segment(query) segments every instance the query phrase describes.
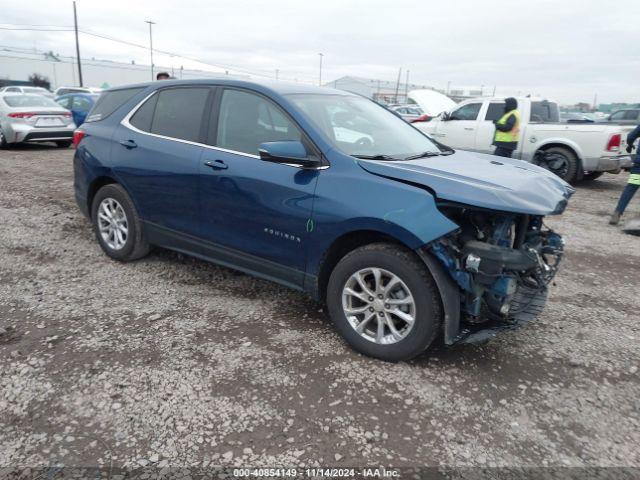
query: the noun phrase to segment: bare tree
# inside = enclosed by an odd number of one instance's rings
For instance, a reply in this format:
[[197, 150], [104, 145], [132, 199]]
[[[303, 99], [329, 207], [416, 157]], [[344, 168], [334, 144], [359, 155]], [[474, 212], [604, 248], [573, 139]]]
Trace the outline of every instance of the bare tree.
[[48, 77], [46, 77], [38, 73], [33, 73], [33, 74], [29, 76], [29, 80], [34, 86], [46, 88], [48, 90], [49, 90], [51, 85], [49, 80]]

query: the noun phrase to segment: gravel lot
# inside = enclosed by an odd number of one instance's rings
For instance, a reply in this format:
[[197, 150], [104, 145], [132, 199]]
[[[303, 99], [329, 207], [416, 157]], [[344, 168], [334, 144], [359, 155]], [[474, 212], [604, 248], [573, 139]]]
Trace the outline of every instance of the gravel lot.
[[[509, 332], [483, 346], [438, 347], [411, 363], [388, 364], [360, 356], [349, 349], [334, 332], [320, 304], [277, 285], [167, 251], [157, 250], [141, 261], [121, 265], [103, 255], [88, 224], [75, 205], [72, 184], [72, 150], [27, 146], [0, 153], [0, 467], [24, 467], [56, 464], [95, 466], [378, 466], [640, 466], [640, 304], [638, 286], [640, 275], [640, 240], [606, 224], [627, 175], [609, 176], [579, 189], [565, 215], [547, 222], [566, 237], [568, 254], [542, 319], [516, 332]], [[633, 202], [626, 219], [640, 213], [640, 197]]]

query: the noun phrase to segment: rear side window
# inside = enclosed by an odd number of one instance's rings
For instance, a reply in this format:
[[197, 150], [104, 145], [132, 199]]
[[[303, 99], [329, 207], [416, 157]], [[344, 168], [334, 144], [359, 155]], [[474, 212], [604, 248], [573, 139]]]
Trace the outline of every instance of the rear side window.
[[504, 114], [505, 102], [497, 103], [494, 102], [489, 104], [485, 117], [485, 121], [496, 121], [500, 119]]
[[288, 140], [301, 140], [302, 136], [300, 131], [273, 103], [262, 97], [252, 93], [235, 90], [225, 90], [221, 101], [216, 145], [222, 148], [254, 155], [258, 155], [259, 145], [264, 142]]
[[91, 111], [85, 122], [93, 122], [105, 119], [121, 106], [134, 96], [142, 91], [145, 87], [138, 87], [134, 88], [124, 89], [119, 90], [109, 91], [102, 93], [94, 107]]
[[558, 106], [556, 103], [545, 101], [541, 101], [539, 102], [531, 102], [531, 107], [530, 122], [543, 123], [555, 122], [559, 122], [559, 111]]
[[638, 117], [639, 110], [629, 110], [625, 112], [624, 120], [636, 120]]
[[147, 132], [150, 132], [154, 113], [158, 98], [158, 94], [155, 94], [144, 103], [136, 112], [129, 121], [132, 125], [140, 130]]
[[171, 88], [159, 92], [151, 124], [151, 133], [184, 140], [195, 141], [199, 140], [202, 117], [210, 88]]

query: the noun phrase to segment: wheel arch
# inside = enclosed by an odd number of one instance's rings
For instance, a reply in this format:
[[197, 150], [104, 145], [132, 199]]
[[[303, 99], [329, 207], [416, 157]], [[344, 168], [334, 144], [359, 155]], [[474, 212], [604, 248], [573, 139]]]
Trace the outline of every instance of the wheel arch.
[[110, 176], [106, 175], [102, 175], [92, 180], [88, 188], [87, 193], [87, 211], [90, 219], [91, 219], [93, 199], [94, 199], [97, 192], [103, 187], [110, 184], [117, 184], [123, 187], [116, 179]]
[[346, 255], [352, 251], [365, 245], [382, 242], [397, 245], [413, 251], [408, 245], [389, 233], [378, 230], [366, 229], [361, 229], [348, 232], [335, 239], [325, 251], [320, 262], [316, 278], [316, 284], [312, 291], [313, 295], [323, 303], [326, 298], [326, 293], [330, 275], [340, 260]]
[[574, 154], [578, 162], [578, 166], [575, 181], [581, 180], [584, 174], [584, 170], [582, 158], [582, 152], [579, 146], [573, 142], [569, 142], [565, 140], [561, 141], [550, 139], [537, 147], [532, 158], [534, 158], [537, 153], [541, 151], [546, 151], [552, 148], [562, 148], [569, 151]]

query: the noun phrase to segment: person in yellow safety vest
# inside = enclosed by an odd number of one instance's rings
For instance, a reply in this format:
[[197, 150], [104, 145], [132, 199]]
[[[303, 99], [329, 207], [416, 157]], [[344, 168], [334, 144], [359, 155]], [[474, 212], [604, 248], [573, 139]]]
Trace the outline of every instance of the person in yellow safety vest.
[[[628, 182], [623, 191], [620, 197], [617, 205], [610, 219], [609, 223], [616, 226], [619, 222], [622, 215], [635, 194], [640, 187], [640, 154], [636, 153], [633, 157], [633, 163], [630, 172]], [[636, 128], [627, 135], [627, 145], [626, 150], [631, 155], [634, 148], [634, 143], [640, 136], [640, 124]]]
[[505, 157], [511, 157], [513, 153], [517, 148], [520, 132], [520, 127], [521, 121], [519, 112], [517, 110], [517, 99], [509, 97], [505, 101], [505, 114], [499, 119], [493, 121], [496, 128], [493, 144], [496, 147], [494, 155]]

